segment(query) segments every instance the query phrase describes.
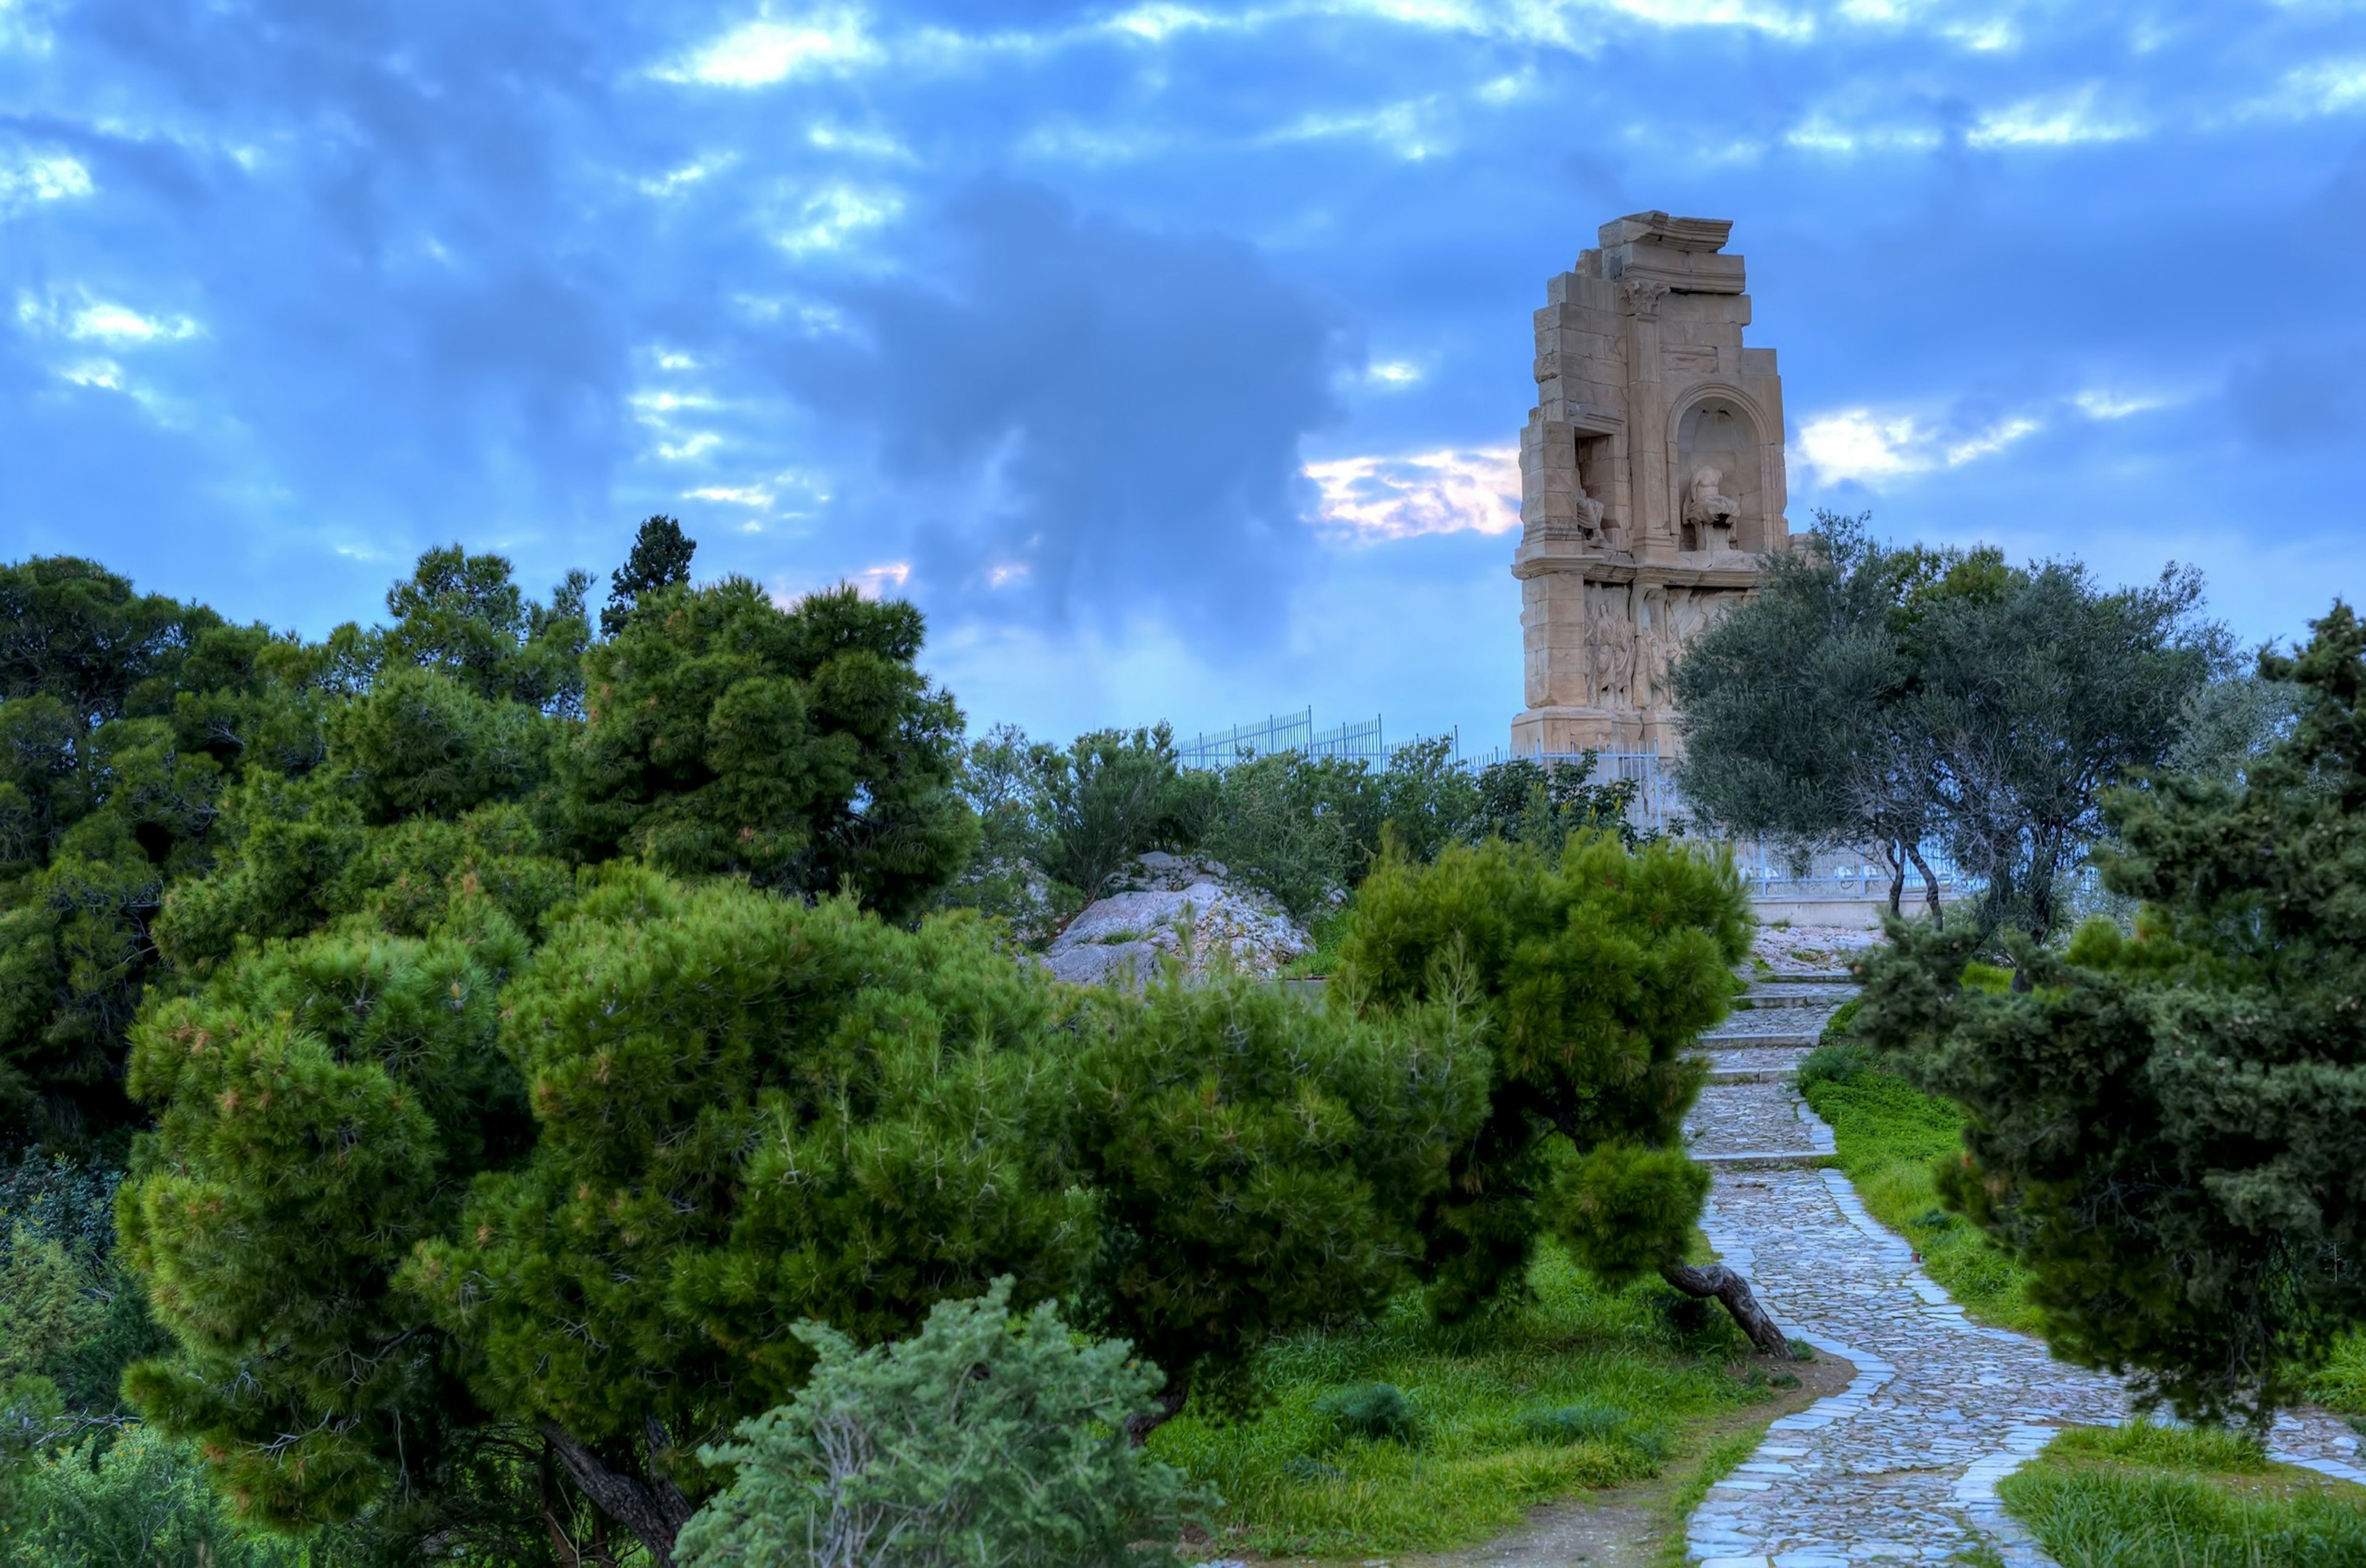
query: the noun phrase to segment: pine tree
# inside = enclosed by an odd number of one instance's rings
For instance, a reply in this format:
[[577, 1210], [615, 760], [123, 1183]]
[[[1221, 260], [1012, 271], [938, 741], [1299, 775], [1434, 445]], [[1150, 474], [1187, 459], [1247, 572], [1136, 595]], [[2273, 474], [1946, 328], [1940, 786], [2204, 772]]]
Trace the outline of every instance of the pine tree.
[[1574, 837], [1559, 857], [1500, 840], [1448, 850], [1429, 867], [1389, 859], [1362, 886], [1334, 982], [1341, 996], [1377, 1018], [1407, 1017], [1424, 1007], [1469, 1010], [1490, 1055], [1489, 1100], [1477, 1132], [1456, 1149], [1445, 1185], [1427, 1198], [1419, 1221], [1432, 1305], [1443, 1317], [1465, 1317], [1523, 1282], [1537, 1242], [1559, 1238], [1579, 1261], [1611, 1281], [1654, 1271], [1688, 1294], [1718, 1296], [1763, 1350], [1785, 1354], [1787, 1344], [1737, 1274], [1683, 1263], [1709, 1181], [1684, 1153], [1680, 1127], [1706, 1071], [1692, 1049], [1700, 1033], [1727, 1016], [1735, 989], [1731, 968], [1748, 950], [1748, 906], [1729, 864], [1662, 841], [1630, 852], [1613, 836]]
[[1872, 974], [1857, 1029], [1899, 1055], [1908, 1071], [1970, 1111], [1964, 1161], [1947, 1175], [1948, 1199], [2023, 1257], [2056, 1355], [2134, 1375], [2139, 1393], [2193, 1418], [2235, 1414], [2260, 1422], [2293, 1393], [2337, 1333], [2366, 1320], [2366, 1211], [2356, 1175], [2366, 1159], [2366, 627], [2338, 604], [2297, 658], [2263, 657], [2261, 679], [2298, 685], [2304, 705], [2293, 731], [2242, 774], [2165, 774], [2106, 797], [2118, 841], [2098, 856], [2106, 887], [2142, 903], [2133, 936], [2094, 920], [2059, 953], [2011, 937], [2017, 981], [2002, 995], [1962, 984], [1979, 944], [1973, 932], [1904, 931]]
[[612, 574], [609, 603], [602, 610], [600, 627], [603, 637], [617, 637], [639, 606], [666, 588], [687, 583], [696, 543], [685, 536], [675, 518], [654, 514], [640, 525], [626, 561]]
[[760, 886], [815, 897], [850, 886], [866, 906], [897, 918], [917, 914], [962, 868], [977, 836], [975, 820], [954, 789], [962, 718], [952, 699], [914, 667], [924, 630], [920, 613], [906, 602], [870, 603], [850, 589], [815, 594], [784, 611], [756, 583], [737, 577], [705, 588], [666, 588], [586, 658], [590, 719], [559, 760], [566, 809], [577, 846], [591, 858], [633, 853], [670, 874], [737, 874]]

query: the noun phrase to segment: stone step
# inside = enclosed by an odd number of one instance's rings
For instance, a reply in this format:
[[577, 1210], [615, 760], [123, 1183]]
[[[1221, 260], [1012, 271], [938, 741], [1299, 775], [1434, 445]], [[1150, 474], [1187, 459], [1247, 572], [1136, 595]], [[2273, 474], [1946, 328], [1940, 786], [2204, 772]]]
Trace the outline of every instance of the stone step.
[[1804, 985], [1793, 987], [1752, 986], [1740, 999], [1761, 1010], [1817, 1007], [1836, 1007], [1861, 995], [1861, 987], [1854, 985]]
[[1708, 1085], [1782, 1082], [1790, 1079], [1797, 1072], [1797, 1063], [1786, 1062], [1781, 1064], [1760, 1066], [1712, 1066], [1704, 1081]]
[[1805, 1047], [1719, 1050], [1702, 1054], [1709, 1065], [1711, 1083], [1786, 1081], [1791, 1077], [1810, 1052]]
[[1717, 1154], [1694, 1154], [1694, 1162], [1715, 1171], [1727, 1171], [1814, 1168], [1829, 1157], [1825, 1153], [1810, 1150], [1754, 1151]]
[[1812, 1047], [1820, 1042], [1821, 1035], [1821, 1020], [1815, 1028], [1750, 1031], [1732, 1031], [1724, 1029], [1699, 1036], [1699, 1044], [1720, 1049], [1753, 1049]]
[[1854, 977], [1849, 971], [1842, 969], [1786, 972], [1754, 971], [1743, 974], [1741, 977], [1752, 985], [1783, 986], [1855, 985]]

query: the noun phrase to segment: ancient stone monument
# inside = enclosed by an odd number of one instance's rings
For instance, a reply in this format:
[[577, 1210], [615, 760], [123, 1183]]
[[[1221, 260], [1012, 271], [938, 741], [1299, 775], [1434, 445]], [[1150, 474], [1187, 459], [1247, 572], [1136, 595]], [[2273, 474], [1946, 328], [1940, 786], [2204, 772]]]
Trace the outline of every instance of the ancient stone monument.
[[1536, 313], [1538, 402], [1521, 438], [1523, 535], [1512, 568], [1522, 585], [1526, 703], [1511, 727], [1514, 751], [1675, 750], [1679, 745], [1668, 675], [1682, 645], [1756, 583], [1764, 554], [1787, 549], [1783, 412], [1774, 350], [1741, 344], [1751, 314], [1741, 256], [1720, 254], [1732, 224], [1650, 211], [1602, 226], [1600, 248], [1582, 251], [1574, 269], [1549, 281], [1547, 306]]

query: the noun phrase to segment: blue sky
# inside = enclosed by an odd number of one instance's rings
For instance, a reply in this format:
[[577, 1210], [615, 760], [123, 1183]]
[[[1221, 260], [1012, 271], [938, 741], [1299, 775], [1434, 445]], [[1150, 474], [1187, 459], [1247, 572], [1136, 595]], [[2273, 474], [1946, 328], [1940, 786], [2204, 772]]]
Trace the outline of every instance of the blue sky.
[[1734, 219], [1756, 306], [1752, 338], [1783, 356], [1795, 527], [1820, 505], [1871, 513], [1883, 535], [2079, 556], [2114, 581], [2198, 563], [2218, 612], [2247, 639], [2290, 636], [2366, 575], [2366, 5], [1915, 0], [919, 0], [901, 6], [396, 0], [0, 0], [0, 554], [87, 553], [155, 588], [310, 633], [370, 616], [420, 547], [454, 539], [508, 554], [536, 590], [579, 564], [606, 576], [642, 515], [672, 512], [699, 541], [701, 575], [744, 572], [786, 595], [846, 578], [915, 598], [930, 615], [930, 663], [972, 716], [1050, 734], [1166, 716], [1187, 731], [1312, 704], [1320, 722], [1385, 713], [1392, 736], [1459, 725], [1467, 745], [1497, 745], [1520, 695], [1509, 456], [1533, 395], [1529, 312], [1604, 220], [1647, 208]]

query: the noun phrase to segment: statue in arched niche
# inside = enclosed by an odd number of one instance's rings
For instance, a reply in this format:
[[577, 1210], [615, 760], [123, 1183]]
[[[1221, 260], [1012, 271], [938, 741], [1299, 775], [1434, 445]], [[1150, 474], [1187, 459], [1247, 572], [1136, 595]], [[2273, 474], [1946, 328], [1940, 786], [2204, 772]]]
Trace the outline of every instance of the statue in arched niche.
[[1739, 517], [1740, 504], [1732, 498], [1718, 492], [1724, 475], [1721, 469], [1707, 465], [1695, 472], [1684, 504], [1682, 520], [1694, 530], [1696, 548], [1702, 550], [1727, 550], [1732, 548], [1732, 533]]

